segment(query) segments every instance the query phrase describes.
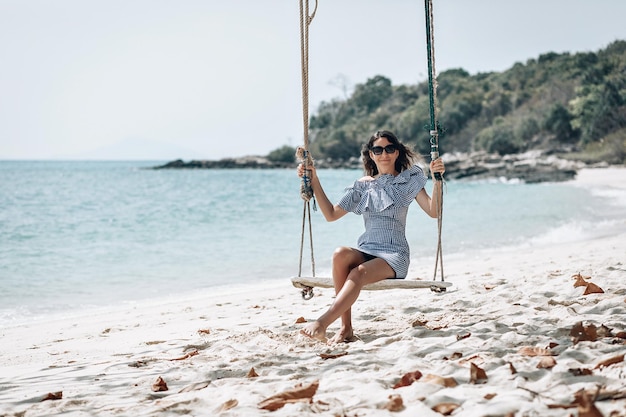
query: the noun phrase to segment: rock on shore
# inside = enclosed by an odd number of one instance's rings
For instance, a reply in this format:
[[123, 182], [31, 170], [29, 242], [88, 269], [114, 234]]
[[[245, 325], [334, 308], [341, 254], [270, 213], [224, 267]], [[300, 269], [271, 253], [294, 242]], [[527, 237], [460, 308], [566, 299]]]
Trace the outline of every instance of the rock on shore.
[[[489, 154], [484, 152], [443, 154], [442, 157], [446, 164], [446, 178], [452, 180], [471, 180], [495, 178], [508, 180], [517, 179], [529, 183], [566, 181], [575, 178], [578, 169], [585, 167], [584, 163], [566, 160], [541, 151], [532, 151], [524, 153], [501, 156], [496, 154]], [[227, 158], [219, 160], [193, 160], [186, 162], [180, 159], [174, 160], [163, 165], [154, 167], [151, 169], [231, 169], [235, 168], [256, 169], [294, 168], [298, 163], [276, 162], [272, 161], [262, 156], [248, 156], [237, 158]], [[337, 169], [346, 168], [358, 169], [362, 167], [360, 158], [352, 158], [347, 161], [339, 161], [327, 159], [320, 159], [315, 161], [316, 167]]]

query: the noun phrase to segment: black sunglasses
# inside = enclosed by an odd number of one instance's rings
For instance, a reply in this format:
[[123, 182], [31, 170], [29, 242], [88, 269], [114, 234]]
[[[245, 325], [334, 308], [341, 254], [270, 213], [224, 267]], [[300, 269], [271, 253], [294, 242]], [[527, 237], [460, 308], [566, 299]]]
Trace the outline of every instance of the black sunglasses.
[[396, 151], [396, 147], [392, 144], [391, 144], [384, 147], [380, 146], [375, 146], [370, 148], [370, 152], [371, 151], [376, 155], [380, 155], [383, 153], [383, 149], [387, 154], [392, 154]]

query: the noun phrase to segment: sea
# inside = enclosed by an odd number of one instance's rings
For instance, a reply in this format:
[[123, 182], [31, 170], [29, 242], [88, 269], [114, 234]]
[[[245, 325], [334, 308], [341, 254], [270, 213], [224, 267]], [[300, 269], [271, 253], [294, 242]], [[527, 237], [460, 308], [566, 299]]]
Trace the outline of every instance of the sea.
[[[300, 196], [300, 181], [294, 169], [205, 169], [151, 170], [167, 161], [0, 161], [0, 328], [94, 309], [197, 294], [267, 283], [291, 286], [291, 276], [330, 276], [330, 258], [336, 246], [354, 246], [363, 229], [362, 217], [350, 214], [335, 222], [327, 223], [313, 202], [307, 204]], [[412, 251], [409, 278], [433, 278], [437, 243], [440, 235], [444, 260], [449, 259], [517, 247], [545, 246], [618, 233], [624, 229], [625, 196], [609, 189], [561, 183], [526, 184], [520, 181], [497, 179], [477, 181], [445, 181], [441, 235], [435, 219], [430, 218], [414, 203], [409, 210], [407, 235]], [[318, 174], [329, 198], [336, 202], [350, 184], [364, 174], [359, 169], [319, 169]]]

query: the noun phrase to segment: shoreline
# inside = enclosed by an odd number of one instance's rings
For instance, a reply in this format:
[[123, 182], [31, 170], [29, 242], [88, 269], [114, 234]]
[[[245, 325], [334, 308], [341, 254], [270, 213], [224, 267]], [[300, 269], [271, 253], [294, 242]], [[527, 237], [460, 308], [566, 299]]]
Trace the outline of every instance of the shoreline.
[[[434, 410], [446, 403], [455, 408], [454, 416], [517, 415], [568, 416], [580, 409], [574, 398], [582, 390], [604, 393], [590, 404], [604, 416], [623, 416], [626, 408], [626, 376], [623, 371], [626, 327], [626, 232], [615, 230], [616, 234], [544, 246], [499, 249], [446, 257], [444, 261], [446, 280], [454, 284], [444, 294], [423, 290], [364, 291], [355, 305], [352, 318], [359, 341], [329, 346], [299, 336], [303, 320], [314, 320], [332, 301], [333, 289], [316, 289], [312, 300], [304, 301], [288, 279], [210, 289], [185, 297], [174, 296], [84, 311], [75, 314], [0, 328], [0, 416], [92, 415], [177, 416], [339, 415], [360, 416], [441, 416]], [[626, 190], [626, 168], [596, 168], [582, 171], [572, 184]], [[288, 403], [272, 412], [258, 408], [263, 399], [316, 381], [320, 384], [311, 400]], [[584, 328], [609, 329], [592, 337], [574, 330], [579, 322]], [[153, 386], [159, 377], [168, 385], [168, 391], [155, 391]], [[394, 388], [410, 372], [416, 381]], [[584, 294], [590, 283], [601, 288], [603, 292]], [[486, 378], [476, 378], [475, 367], [484, 371]], [[61, 399], [41, 400], [61, 391]], [[574, 287], [578, 273], [586, 284]], [[328, 328], [330, 336], [338, 329], [338, 322]], [[432, 264], [424, 257], [429, 272]]]

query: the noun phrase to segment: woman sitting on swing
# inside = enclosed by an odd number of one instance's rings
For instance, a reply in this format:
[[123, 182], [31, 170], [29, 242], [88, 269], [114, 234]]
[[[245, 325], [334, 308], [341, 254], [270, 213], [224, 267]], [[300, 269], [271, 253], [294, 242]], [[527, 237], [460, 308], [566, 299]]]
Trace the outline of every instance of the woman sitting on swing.
[[[326, 331], [329, 325], [341, 317], [341, 328], [328, 343], [349, 342], [355, 340], [351, 319], [351, 308], [357, 299], [363, 286], [389, 278], [405, 278], [408, 271], [410, 256], [409, 246], [405, 236], [406, 220], [409, 205], [415, 199], [425, 213], [434, 218], [438, 217], [442, 181], [433, 181], [433, 199], [428, 194], [424, 188], [427, 178], [422, 169], [414, 163], [418, 156], [406, 146], [390, 131], [377, 131], [362, 148], [362, 158], [366, 175], [348, 188], [338, 204], [333, 205], [325, 194], [314, 167], [308, 167], [312, 190], [326, 221], [335, 221], [350, 212], [364, 215], [365, 232], [358, 238], [358, 248], [340, 247], [335, 250], [332, 260], [332, 275], [336, 296], [335, 300], [325, 313], [301, 330], [302, 335], [326, 342]], [[440, 172], [443, 176], [445, 169], [443, 161], [439, 158], [430, 163], [430, 173]], [[301, 178], [306, 171], [301, 163], [297, 172]]]

